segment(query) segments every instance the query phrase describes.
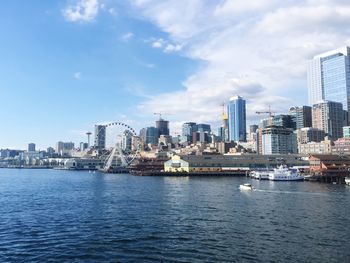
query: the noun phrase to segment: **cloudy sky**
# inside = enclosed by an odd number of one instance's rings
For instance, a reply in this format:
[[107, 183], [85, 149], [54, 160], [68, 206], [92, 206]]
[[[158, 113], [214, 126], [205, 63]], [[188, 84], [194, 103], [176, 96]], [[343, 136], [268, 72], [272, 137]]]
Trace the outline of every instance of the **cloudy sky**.
[[237, 93], [247, 99], [247, 112], [250, 124], [257, 121], [256, 110], [266, 110], [269, 104], [275, 112], [286, 112], [292, 105], [305, 105], [307, 101], [306, 74], [306, 61], [319, 53], [350, 44], [350, 4], [348, 0], [252, 0], [248, 1], [224, 0], [133, 0], [129, 1], [109, 0], [65, 0], [49, 1], [35, 0], [29, 1], [14, 0], [3, 3], [0, 12], [1, 47], [0, 52], [0, 98], [2, 107], [0, 137], [0, 148], [9, 147], [24, 148], [28, 142], [35, 142], [41, 148], [53, 145], [59, 140], [79, 142], [86, 140], [85, 131], [93, 131], [93, 124], [112, 121], [125, 121], [136, 129], [153, 125], [156, 118], [153, 112], [162, 112], [171, 122], [171, 131], [176, 132], [184, 121], [208, 122], [216, 126], [220, 123], [221, 105]]

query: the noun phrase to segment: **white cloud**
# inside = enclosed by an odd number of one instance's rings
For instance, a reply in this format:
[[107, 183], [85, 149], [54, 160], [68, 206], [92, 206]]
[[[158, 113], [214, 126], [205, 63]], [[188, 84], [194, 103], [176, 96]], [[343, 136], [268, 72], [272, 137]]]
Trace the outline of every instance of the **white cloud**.
[[93, 20], [94, 20], [98, 13], [99, 7], [98, 0], [78, 0], [75, 5], [69, 5], [63, 10], [63, 14], [65, 18], [69, 21], [74, 22], [89, 22]]
[[74, 73], [73, 77], [78, 80], [82, 79], [81, 78], [81, 72], [77, 72], [75, 73]]
[[142, 13], [142, 17], [152, 22], [168, 35], [169, 42], [152, 41], [153, 47], [177, 51], [191, 59], [206, 62], [194, 74], [188, 77], [178, 91], [157, 95], [140, 105], [144, 112], [172, 111], [174, 122], [190, 120], [205, 122], [214, 122], [220, 119], [221, 104], [235, 94], [243, 95], [247, 100], [248, 115], [251, 120], [256, 118], [255, 111], [267, 109], [270, 103], [274, 111], [285, 112], [291, 106], [307, 103], [306, 70], [306, 61], [318, 53], [336, 48], [350, 43], [350, 5], [349, 1], [339, 0], [289, 0], [283, 1], [271, 0], [261, 1], [257, 0], [245, 1], [232, 0], [220, 1], [186, 1], [168, 0], [158, 1], [154, 0], [144, 1], [132, 1], [136, 9]]
[[[182, 45], [178, 44], [174, 44], [169, 42], [168, 40], [164, 40], [163, 38], [156, 39], [152, 38], [151, 41], [151, 46], [154, 48], [163, 49], [163, 52], [168, 53], [180, 51], [182, 49]], [[146, 42], [148, 42], [147, 40]]]
[[165, 44], [166, 42], [161, 38], [158, 39], [153, 41], [152, 42], [152, 47], [155, 48], [162, 48]]
[[135, 35], [131, 32], [129, 32], [121, 36], [121, 40], [125, 42], [126, 42], [133, 38], [134, 36]]
[[182, 46], [178, 44], [174, 45], [173, 44], [169, 44], [165, 47], [164, 51], [165, 53], [169, 53], [179, 51], [182, 49]]

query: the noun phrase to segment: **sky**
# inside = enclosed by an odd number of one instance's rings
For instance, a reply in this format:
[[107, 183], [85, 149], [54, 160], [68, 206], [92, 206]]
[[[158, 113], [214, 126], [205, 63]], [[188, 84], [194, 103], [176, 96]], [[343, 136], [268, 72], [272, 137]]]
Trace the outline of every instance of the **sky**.
[[254, 112], [267, 110], [269, 104], [275, 112], [287, 112], [290, 106], [307, 105], [306, 62], [317, 54], [350, 44], [350, 4], [348, 0], [252, 0], [248, 1], [232, 0], [81, 0], [32, 1], [12, 0], [3, 2], [0, 11], [0, 89], [1, 109], [0, 148], [26, 149], [28, 143], [33, 142], [41, 149], [54, 145], [58, 141], [72, 141], [76, 143], [87, 140], [85, 133], [93, 130], [95, 124], [119, 121], [127, 123], [136, 130], [153, 125], [158, 117], [153, 113], [160, 112], [170, 121], [171, 132], [179, 132], [182, 123], [188, 121], [212, 124], [214, 128], [221, 124], [222, 103], [227, 103], [230, 97], [241, 94], [247, 101], [247, 113], [248, 123], [257, 122], [259, 117]]

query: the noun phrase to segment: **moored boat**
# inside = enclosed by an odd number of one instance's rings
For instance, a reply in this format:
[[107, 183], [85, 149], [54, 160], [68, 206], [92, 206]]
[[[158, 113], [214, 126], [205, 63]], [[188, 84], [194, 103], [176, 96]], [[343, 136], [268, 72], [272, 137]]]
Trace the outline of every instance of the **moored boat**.
[[250, 173], [250, 177], [255, 179], [262, 180], [268, 180], [269, 178], [269, 173], [272, 171], [265, 170], [263, 171], [253, 171]]
[[276, 181], [300, 181], [304, 180], [304, 176], [299, 173], [298, 170], [294, 169], [290, 169], [282, 165], [281, 165], [272, 172], [269, 173], [269, 180]]

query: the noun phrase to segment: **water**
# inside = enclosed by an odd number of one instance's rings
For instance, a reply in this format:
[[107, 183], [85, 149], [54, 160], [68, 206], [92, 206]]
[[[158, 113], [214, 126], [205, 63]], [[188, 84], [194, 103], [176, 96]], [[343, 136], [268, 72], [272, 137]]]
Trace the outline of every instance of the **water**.
[[138, 177], [127, 175], [108, 175], [96, 173], [43, 170], [14, 170], [0, 169], [0, 262], [263, 262], [350, 262], [350, 188], [343, 185], [332, 185], [304, 182], [285, 182], [251, 181], [258, 190], [251, 192], [240, 192], [238, 188], [240, 184], [251, 180], [246, 178], [214, 177]]

